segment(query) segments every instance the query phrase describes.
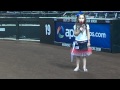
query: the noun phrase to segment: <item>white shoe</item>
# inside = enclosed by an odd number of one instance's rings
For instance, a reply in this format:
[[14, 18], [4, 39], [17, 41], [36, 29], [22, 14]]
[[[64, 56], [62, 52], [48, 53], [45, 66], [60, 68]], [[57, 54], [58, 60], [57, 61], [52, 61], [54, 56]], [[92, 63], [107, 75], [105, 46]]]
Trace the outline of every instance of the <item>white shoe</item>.
[[77, 72], [78, 70], [79, 72], [79, 67], [77, 67], [73, 70]]
[[83, 68], [84, 72], [88, 72], [89, 71], [85, 68]]

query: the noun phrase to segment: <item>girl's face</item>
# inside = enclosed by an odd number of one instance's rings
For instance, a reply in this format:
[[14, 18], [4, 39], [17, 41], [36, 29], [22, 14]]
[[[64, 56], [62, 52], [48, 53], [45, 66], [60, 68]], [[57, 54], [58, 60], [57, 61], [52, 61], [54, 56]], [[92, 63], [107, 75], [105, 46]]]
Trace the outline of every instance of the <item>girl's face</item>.
[[80, 15], [78, 19], [79, 23], [82, 24], [84, 23], [85, 19], [84, 15]]

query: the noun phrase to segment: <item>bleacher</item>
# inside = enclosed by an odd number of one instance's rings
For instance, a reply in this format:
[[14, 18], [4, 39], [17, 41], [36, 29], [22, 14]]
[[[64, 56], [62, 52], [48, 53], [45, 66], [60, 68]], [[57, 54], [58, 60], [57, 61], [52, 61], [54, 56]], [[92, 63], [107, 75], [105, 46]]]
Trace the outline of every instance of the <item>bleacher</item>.
[[[76, 17], [76, 14], [80, 11], [0, 11], [0, 17]], [[82, 11], [85, 12], [86, 17], [89, 18], [120, 18], [120, 11]]]
[[[86, 17], [89, 18], [120, 18], [120, 11], [82, 11], [85, 12]], [[73, 11], [69, 12], [71, 11], [67, 11], [62, 15], [65, 17], [75, 17], [76, 15], [79, 11]], [[73, 14], [74, 14], [74, 15], [73, 16]]]
[[61, 17], [63, 13], [64, 12], [56, 11], [0, 11], [0, 17]]

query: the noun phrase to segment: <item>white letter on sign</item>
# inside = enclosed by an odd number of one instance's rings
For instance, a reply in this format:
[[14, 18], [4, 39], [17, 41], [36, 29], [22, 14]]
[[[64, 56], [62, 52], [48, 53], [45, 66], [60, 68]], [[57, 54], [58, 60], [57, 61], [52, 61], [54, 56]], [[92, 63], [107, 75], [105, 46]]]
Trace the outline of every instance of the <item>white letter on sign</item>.
[[50, 24], [45, 24], [45, 27], [46, 35], [50, 35], [51, 33], [51, 28]]

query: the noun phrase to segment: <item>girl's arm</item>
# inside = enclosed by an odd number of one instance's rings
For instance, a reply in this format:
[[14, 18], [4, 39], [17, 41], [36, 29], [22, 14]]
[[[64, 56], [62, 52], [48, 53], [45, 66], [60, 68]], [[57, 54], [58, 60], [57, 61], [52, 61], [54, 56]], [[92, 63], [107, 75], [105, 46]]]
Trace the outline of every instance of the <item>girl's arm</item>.
[[88, 44], [89, 47], [90, 45], [90, 29], [88, 24], [87, 32]]
[[74, 29], [74, 35], [77, 36], [80, 34], [80, 30], [76, 29], [75, 31]]
[[79, 28], [76, 27], [76, 24], [74, 27], [74, 35], [77, 36], [81, 33], [80, 32]]
[[87, 31], [88, 42], [90, 42], [90, 30], [88, 28]]

